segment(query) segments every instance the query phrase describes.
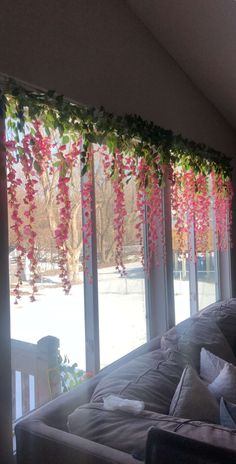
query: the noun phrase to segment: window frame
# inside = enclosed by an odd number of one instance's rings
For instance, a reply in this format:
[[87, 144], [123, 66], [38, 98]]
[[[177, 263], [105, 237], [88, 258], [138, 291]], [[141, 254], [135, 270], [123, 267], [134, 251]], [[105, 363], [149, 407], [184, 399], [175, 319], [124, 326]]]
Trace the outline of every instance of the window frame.
[[[1, 231], [0, 252], [0, 297], [0, 369], [5, 372], [4, 378], [0, 384], [0, 402], [5, 406], [1, 412], [0, 425], [0, 434], [2, 438], [0, 442], [0, 455], [4, 457], [4, 461], [9, 462], [13, 461], [12, 432], [11, 410], [12, 406], [11, 381], [11, 344], [10, 321], [10, 296], [9, 273], [8, 240], [8, 209], [5, 150], [2, 144], [0, 150], [0, 201], [1, 205], [0, 212], [0, 227]], [[147, 331], [147, 340], [161, 334], [173, 326], [175, 321], [172, 250], [171, 213], [170, 182], [166, 176], [166, 185], [162, 193], [162, 204], [164, 223], [164, 229], [165, 239], [163, 244], [159, 243], [158, 252], [159, 265], [153, 263], [149, 274], [145, 276], [145, 288]], [[93, 283], [90, 282], [88, 276], [84, 274], [84, 296], [86, 359], [86, 369], [95, 373], [99, 370], [99, 319], [96, 234], [92, 234], [90, 252], [90, 258], [88, 264], [89, 271], [93, 278]], [[216, 263], [216, 269], [219, 285], [217, 297], [224, 299], [232, 297], [231, 260], [230, 246], [226, 252], [217, 252]], [[191, 314], [195, 314], [198, 310], [197, 271], [197, 264], [193, 262], [190, 266], [190, 290]], [[96, 230], [94, 175], [91, 201], [92, 217], [92, 228]], [[144, 241], [145, 259], [147, 263], [148, 248], [147, 244], [148, 236], [147, 226], [144, 225]], [[5, 122], [4, 115], [0, 118], [0, 137], [5, 135]], [[194, 253], [195, 240], [193, 227], [190, 238]], [[82, 214], [83, 225], [85, 220]]]
[[0, 234], [1, 238], [0, 243], [0, 327], [0, 371], [4, 372], [4, 376], [0, 383], [0, 402], [1, 406], [0, 425], [0, 455], [3, 462], [13, 462], [12, 422], [12, 397], [11, 374], [11, 346], [10, 313], [10, 285], [9, 278], [8, 227], [8, 209], [7, 186], [6, 159], [4, 146], [1, 141], [5, 139], [5, 122], [4, 113], [0, 117], [0, 206]]

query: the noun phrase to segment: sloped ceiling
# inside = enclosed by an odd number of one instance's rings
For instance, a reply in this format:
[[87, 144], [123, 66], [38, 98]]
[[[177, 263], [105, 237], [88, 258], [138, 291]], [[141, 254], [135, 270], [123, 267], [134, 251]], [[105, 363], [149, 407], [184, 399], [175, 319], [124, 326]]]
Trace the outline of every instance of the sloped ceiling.
[[158, 41], [174, 59], [191, 80], [214, 105], [232, 126], [236, 129], [236, 1], [232, 0], [126, 0], [129, 6], [150, 31]]

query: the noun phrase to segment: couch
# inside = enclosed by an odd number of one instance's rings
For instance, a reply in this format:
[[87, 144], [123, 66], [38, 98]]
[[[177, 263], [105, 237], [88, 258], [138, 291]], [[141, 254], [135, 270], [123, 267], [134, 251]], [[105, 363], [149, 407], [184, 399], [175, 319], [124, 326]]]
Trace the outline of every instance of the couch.
[[[200, 352], [202, 347], [232, 364], [236, 364], [236, 299], [229, 299], [209, 306], [202, 311], [172, 328], [161, 337], [157, 337], [99, 372], [96, 376], [82, 384], [70, 392], [64, 394], [30, 414], [16, 425], [17, 464], [135, 464], [144, 461], [148, 464], [188, 463], [199, 464], [219, 464], [236, 462], [236, 430], [231, 430], [220, 425], [190, 418], [174, 417], [169, 414], [170, 405], [185, 366], [191, 364], [197, 372], [200, 368]], [[104, 409], [103, 399], [111, 394], [131, 400], [142, 400], [146, 408], [138, 415], [122, 411], [112, 411]]]

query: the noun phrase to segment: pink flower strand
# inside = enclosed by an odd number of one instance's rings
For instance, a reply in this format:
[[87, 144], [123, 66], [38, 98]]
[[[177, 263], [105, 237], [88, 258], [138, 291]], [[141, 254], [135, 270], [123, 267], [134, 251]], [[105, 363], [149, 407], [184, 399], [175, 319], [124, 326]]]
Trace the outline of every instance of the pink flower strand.
[[212, 182], [212, 193], [214, 200], [215, 221], [216, 231], [216, 240], [217, 246], [220, 251], [225, 251], [228, 247], [229, 243], [231, 240], [231, 235], [232, 217], [230, 213], [233, 194], [233, 190], [231, 181], [229, 180], [225, 183], [221, 175], [216, 173], [212, 172], [211, 176]]
[[38, 174], [40, 175], [45, 172], [47, 168], [51, 169], [52, 155], [52, 148], [53, 144], [50, 136], [43, 136], [44, 132], [42, 123], [38, 120], [33, 120], [32, 124], [35, 130], [35, 133], [33, 137], [31, 135], [31, 140], [32, 154], [36, 165], [38, 169]]
[[139, 243], [140, 249], [141, 263], [145, 269], [144, 253], [143, 234], [143, 228], [146, 221], [146, 206], [147, 208], [146, 199], [146, 192], [145, 190], [146, 180], [148, 173], [148, 167], [143, 157], [138, 160], [137, 168], [136, 183], [136, 207], [137, 221], [135, 226], [136, 232], [136, 237]]
[[81, 183], [81, 198], [82, 198], [81, 202], [84, 219], [82, 230], [83, 230], [84, 255], [83, 258], [83, 266], [84, 272], [88, 278], [89, 282], [92, 283], [92, 277], [89, 272], [88, 266], [88, 262], [90, 258], [90, 251], [92, 232], [92, 221], [91, 216], [92, 212], [91, 201], [91, 193], [93, 188], [92, 171], [92, 159], [94, 152], [92, 148], [90, 147], [87, 153], [87, 171]]
[[196, 177], [195, 207], [195, 220], [194, 222], [195, 226], [196, 248], [196, 252], [206, 253], [206, 251], [209, 251], [210, 222], [210, 198], [208, 180], [206, 176], [202, 174], [198, 174]]
[[115, 257], [116, 269], [122, 277], [126, 274], [126, 270], [125, 265], [123, 261], [123, 247], [124, 243], [125, 223], [125, 218], [127, 214], [125, 203], [124, 187], [125, 171], [126, 165], [124, 164], [124, 160], [123, 154], [116, 150], [114, 154], [114, 164], [115, 170], [113, 182], [114, 200], [114, 219], [115, 241]]
[[150, 268], [152, 259], [156, 265], [160, 264], [158, 260], [158, 243], [159, 239], [163, 248], [164, 242], [164, 227], [163, 220], [162, 197], [162, 192], [160, 187], [155, 173], [153, 171], [149, 178], [150, 186], [150, 190], [147, 194], [147, 213], [148, 235], [148, 250], [149, 254], [148, 263]]
[[56, 198], [57, 204], [61, 206], [59, 210], [59, 214], [60, 220], [59, 224], [55, 232], [55, 236], [56, 246], [58, 250], [59, 258], [59, 266], [60, 272], [59, 277], [61, 278], [65, 294], [69, 293], [71, 285], [68, 275], [67, 253], [67, 249], [66, 242], [68, 238], [69, 233], [69, 229], [71, 214], [71, 204], [69, 190], [70, 174], [68, 177], [63, 175], [64, 165], [62, 155], [62, 160], [60, 168], [60, 175], [58, 183], [58, 192]]
[[189, 236], [190, 232], [194, 219], [194, 206], [195, 190], [194, 175], [192, 171], [185, 171], [179, 168], [176, 168], [173, 173], [173, 182], [171, 190], [171, 195], [172, 211], [174, 222], [174, 226], [173, 228], [175, 232], [178, 250], [181, 253], [185, 253], [189, 250], [190, 258], [193, 258], [192, 254], [192, 250], [190, 249]]
[[15, 232], [17, 256], [16, 261], [17, 267], [15, 275], [17, 280], [16, 284], [14, 288], [15, 304], [17, 304], [19, 299], [21, 298], [20, 293], [20, 287], [22, 284], [22, 275], [24, 268], [24, 258], [26, 250], [23, 244], [23, 237], [22, 226], [23, 222], [20, 216], [19, 212], [20, 204], [17, 198], [17, 192], [18, 188], [22, 183], [21, 179], [17, 178], [17, 173], [15, 167], [16, 159], [14, 154], [16, 149], [16, 145], [14, 141], [5, 141], [6, 154], [7, 174], [8, 185], [8, 189], [9, 205], [11, 209], [11, 218], [13, 222], [12, 229]]
[[25, 178], [25, 194], [24, 201], [26, 208], [24, 214], [27, 219], [28, 223], [24, 227], [24, 233], [28, 243], [27, 257], [30, 262], [30, 271], [31, 275], [30, 279], [30, 283], [32, 290], [30, 298], [31, 302], [35, 301], [35, 294], [38, 290], [36, 284], [38, 279], [37, 262], [36, 234], [34, 227], [35, 217], [34, 219], [34, 214], [36, 207], [36, 201], [35, 197], [37, 192], [36, 187], [38, 181], [35, 170], [33, 168], [33, 159], [31, 151], [31, 136], [28, 134], [23, 137], [22, 142], [24, 154], [20, 154], [19, 158], [22, 166], [22, 170], [24, 174]]
[[57, 158], [59, 158], [59, 169], [58, 192], [56, 198], [57, 205], [60, 205], [59, 214], [59, 223], [55, 231], [55, 239], [59, 257], [59, 266], [60, 272], [59, 276], [62, 282], [65, 294], [68, 294], [71, 288], [68, 265], [68, 249], [66, 243], [69, 237], [69, 233], [71, 217], [71, 211], [70, 188], [72, 169], [78, 165], [79, 161], [79, 155], [81, 151], [81, 138], [79, 138], [77, 142], [74, 142], [68, 150], [66, 145], [61, 145], [57, 154]]
[[[138, 167], [138, 180], [136, 196], [137, 215], [136, 232], [136, 236], [139, 242], [141, 251], [141, 261], [147, 273], [150, 271], [151, 264], [153, 261], [158, 265], [158, 243], [164, 245], [164, 230], [162, 204], [162, 194], [154, 168], [152, 169], [147, 164], [144, 158], [139, 160]], [[146, 265], [144, 262], [143, 231], [144, 224], [146, 224], [148, 228], [148, 255]]]

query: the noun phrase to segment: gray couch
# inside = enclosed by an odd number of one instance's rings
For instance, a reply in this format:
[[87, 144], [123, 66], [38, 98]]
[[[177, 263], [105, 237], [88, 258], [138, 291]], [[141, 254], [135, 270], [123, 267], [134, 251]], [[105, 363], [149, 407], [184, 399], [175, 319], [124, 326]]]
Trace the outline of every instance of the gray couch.
[[[236, 432], [218, 425], [170, 416], [168, 414], [171, 401], [184, 368], [189, 362], [199, 371], [200, 353], [202, 347], [236, 365], [236, 298], [211, 305], [195, 316], [188, 319], [170, 330], [161, 337], [156, 338], [99, 372], [95, 377], [85, 382], [71, 392], [64, 394], [31, 414], [16, 425], [17, 464], [116, 464], [134, 464], [145, 460], [149, 464], [159, 463], [164, 464], [180, 463], [178, 456], [182, 456], [182, 462], [190, 462], [195, 464], [212, 463], [218, 464], [224, 462], [224, 453], [230, 463], [236, 461]], [[145, 404], [145, 410], [137, 416], [123, 411], [106, 411], [103, 406], [103, 398], [110, 394], [114, 394], [124, 398], [142, 400]], [[174, 445], [170, 448], [166, 447], [167, 440]]]

